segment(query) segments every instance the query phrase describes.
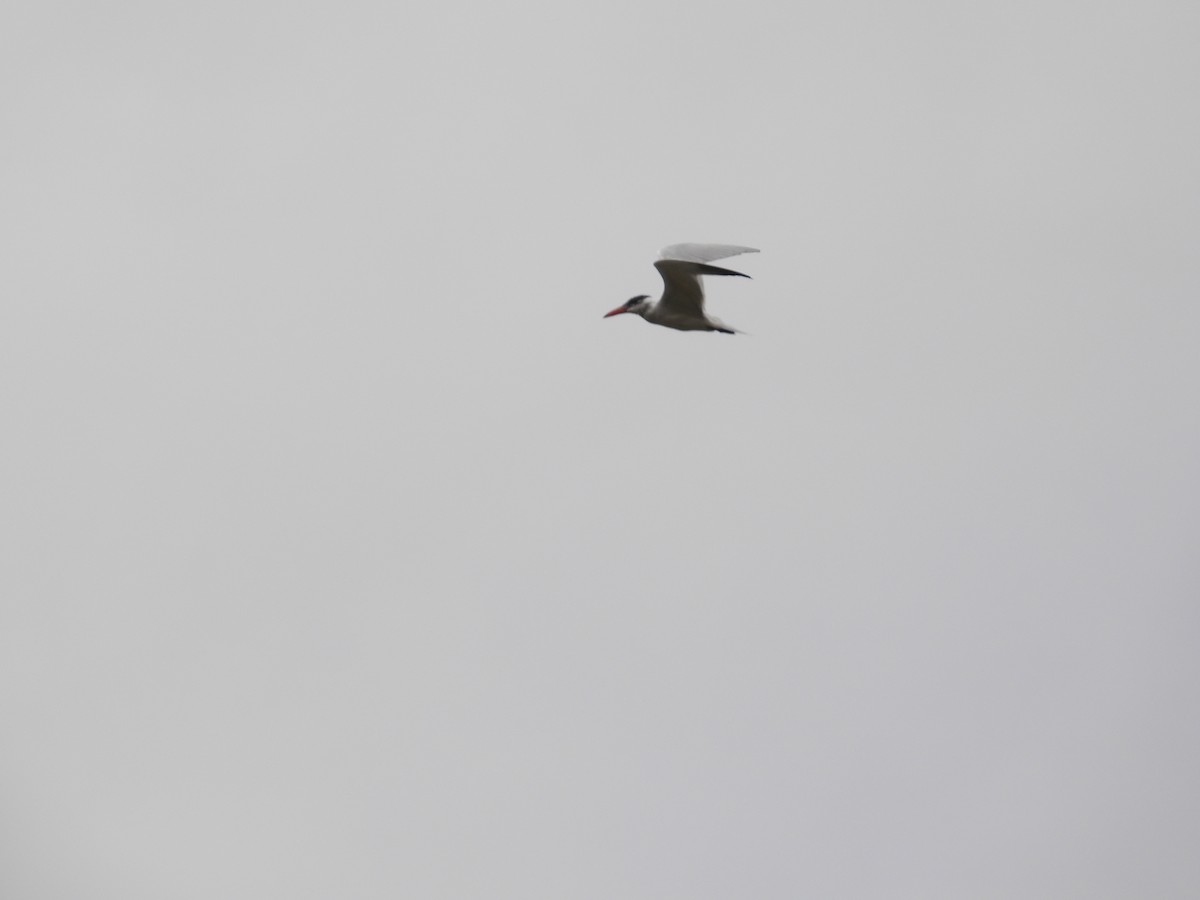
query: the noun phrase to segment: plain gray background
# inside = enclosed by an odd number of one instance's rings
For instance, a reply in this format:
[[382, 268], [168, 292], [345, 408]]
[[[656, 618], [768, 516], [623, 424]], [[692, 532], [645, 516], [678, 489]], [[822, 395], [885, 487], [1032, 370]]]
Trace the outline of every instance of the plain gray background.
[[[0, 15], [0, 387], [3, 403], [0, 611], [0, 883], [5, 898], [779, 898], [1192, 898], [1200, 895], [1200, 562], [1200, 260], [1200, 7], [1193, 2], [467, 2], [7, 3]], [[763, 248], [734, 265], [755, 279], [710, 279], [710, 308], [750, 336], [674, 332], [602, 313], [661, 284], [650, 264], [663, 244], [722, 241]]]

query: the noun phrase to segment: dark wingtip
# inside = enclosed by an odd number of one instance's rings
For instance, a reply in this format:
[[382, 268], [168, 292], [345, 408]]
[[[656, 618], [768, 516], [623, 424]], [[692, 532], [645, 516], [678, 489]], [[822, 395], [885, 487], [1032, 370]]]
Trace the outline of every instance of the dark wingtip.
[[694, 270], [697, 274], [708, 275], [726, 276], [751, 277], [743, 273], [722, 267], [715, 266], [707, 264], [696, 263]]

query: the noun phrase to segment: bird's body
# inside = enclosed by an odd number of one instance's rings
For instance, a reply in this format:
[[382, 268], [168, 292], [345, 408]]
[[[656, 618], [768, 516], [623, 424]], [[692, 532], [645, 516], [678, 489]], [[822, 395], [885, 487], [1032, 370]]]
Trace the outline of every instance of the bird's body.
[[649, 322], [683, 331], [711, 331], [733, 334], [735, 330], [705, 313], [702, 275], [715, 275], [749, 277], [742, 273], [708, 264], [712, 261], [746, 253], [759, 252], [753, 248], [730, 245], [704, 244], [680, 244], [664, 248], [655, 264], [664, 282], [664, 294], [656, 301], [651, 301], [648, 295], [640, 295], [608, 313], [605, 317], [626, 313], [639, 315]]

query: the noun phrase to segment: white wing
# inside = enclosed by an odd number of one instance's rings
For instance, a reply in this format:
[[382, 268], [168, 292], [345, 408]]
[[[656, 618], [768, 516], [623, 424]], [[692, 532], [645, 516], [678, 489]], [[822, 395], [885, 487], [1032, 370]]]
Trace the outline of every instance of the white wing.
[[685, 243], [668, 246], [660, 252], [660, 260], [676, 260], [700, 263], [705, 263], [747, 253], [757, 253], [758, 249], [734, 245], [690, 243]]
[[[664, 258], [653, 263], [664, 281], [664, 292], [657, 306], [666, 315], [704, 319], [704, 295], [701, 275], [712, 275], [750, 277], [742, 273], [701, 262], [670, 258]], [[727, 246], [709, 245], [677, 245], [677, 247], [698, 247], [723, 251], [731, 248]], [[710, 257], [717, 259], [736, 254], [722, 252], [719, 256]], [[750, 248], [733, 248], [740, 252], [747, 252]]]

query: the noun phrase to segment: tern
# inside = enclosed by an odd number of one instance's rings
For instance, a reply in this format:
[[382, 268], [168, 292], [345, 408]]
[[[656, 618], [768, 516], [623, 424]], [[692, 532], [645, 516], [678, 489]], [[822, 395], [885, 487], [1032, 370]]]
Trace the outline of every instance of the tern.
[[742, 273], [708, 264], [712, 261], [747, 253], [757, 253], [757, 249], [733, 245], [688, 243], [674, 245], [664, 248], [655, 264], [664, 282], [664, 294], [655, 302], [647, 295], [635, 296], [617, 308], [605, 314], [605, 318], [627, 313], [638, 315], [650, 323], [686, 331], [706, 331], [733, 334], [738, 332], [704, 312], [704, 295], [701, 276], [710, 275], [750, 277]]

